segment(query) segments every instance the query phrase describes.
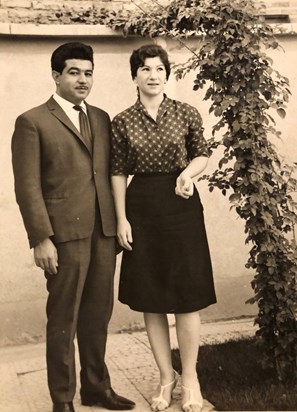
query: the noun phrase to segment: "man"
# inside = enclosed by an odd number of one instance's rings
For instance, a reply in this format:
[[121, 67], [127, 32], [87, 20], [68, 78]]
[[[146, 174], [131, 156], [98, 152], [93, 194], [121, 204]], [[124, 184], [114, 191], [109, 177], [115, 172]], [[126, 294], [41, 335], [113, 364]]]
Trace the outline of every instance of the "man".
[[108, 371], [104, 361], [108, 325], [111, 315], [113, 303], [113, 279], [115, 267], [115, 246], [116, 224], [109, 177], [109, 162], [110, 118], [104, 111], [85, 102], [93, 86], [93, 48], [82, 43], [65, 43], [55, 50], [51, 57], [52, 75], [56, 85], [56, 93], [44, 104], [28, 111], [17, 118], [12, 141], [12, 157], [15, 180], [15, 192], [36, 264], [44, 270], [49, 294], [47, 304], [47, 357], [48, 383], [54, 412], [74, 411], [73, 402], [76, 384], [74, 352], [74, 337], [77, 336], [81, 368], [81, 398], [83, 406], [101, 405], [107, 409], [118, 410], [132, 409], [135, 403], [118, 395], [112, 390]]

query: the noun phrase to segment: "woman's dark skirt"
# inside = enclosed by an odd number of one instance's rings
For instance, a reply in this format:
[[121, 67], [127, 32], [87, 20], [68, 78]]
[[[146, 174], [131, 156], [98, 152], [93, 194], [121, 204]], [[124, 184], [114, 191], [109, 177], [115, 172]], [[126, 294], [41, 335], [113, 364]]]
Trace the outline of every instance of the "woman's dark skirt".
[[187, 313], [202, 309], [216, 302], [211, 263], [203, 216], [203, 208], [196, 188], [193, 196], [188, 199], [184, 199], [175, 194], [175, 189], [177, 174], [158, 174], [136, 175], [128, 187], [126, 200], [127, 216], [132, 228], [133, 244], [133, 251], [124, 250], [122, 260], [119, 291], [119, 300], [123, 303], [127, 304], [135, 311], [155, 313]]

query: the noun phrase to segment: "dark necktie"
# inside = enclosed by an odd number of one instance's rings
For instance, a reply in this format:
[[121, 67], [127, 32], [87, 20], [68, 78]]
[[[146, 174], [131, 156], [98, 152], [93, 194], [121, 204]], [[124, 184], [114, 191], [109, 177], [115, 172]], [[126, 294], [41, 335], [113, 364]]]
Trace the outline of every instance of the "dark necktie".
[[79, 117], [80, 133], [82, 136], [84, 141], [90, 152], [92, 151], [92, 137], [89, 123], [88, 118], [83, 109], [80, 105], [76, 105], [72, 107], [79, 112]]

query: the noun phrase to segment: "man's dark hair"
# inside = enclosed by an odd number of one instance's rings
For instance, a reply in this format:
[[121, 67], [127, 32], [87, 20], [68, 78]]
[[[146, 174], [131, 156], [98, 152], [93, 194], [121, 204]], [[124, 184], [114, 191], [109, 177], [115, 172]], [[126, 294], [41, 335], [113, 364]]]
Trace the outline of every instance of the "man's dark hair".
[[165, 67], [167, 81], [171, 70], [168, 55], [167, 53], [161, 46], [152, 44], [142, 46], [138, 49], [133, 51], [130, 60], [130, 66], [132, 78], [133, 79], [136, 77], [138, 68], [143, 67], [145, 63], [145, 59], [148, 58], [159, 57]]
[[87, 60], [91, 62], [94, 68], [93, 51], [91, 46], [84, 44], [80, 42], [70, 42], [61, 45], [54, 51], [51, 57], [51, 66], [52, 70], [62, 73], [66, 65], [66, 60], [71, 59]]

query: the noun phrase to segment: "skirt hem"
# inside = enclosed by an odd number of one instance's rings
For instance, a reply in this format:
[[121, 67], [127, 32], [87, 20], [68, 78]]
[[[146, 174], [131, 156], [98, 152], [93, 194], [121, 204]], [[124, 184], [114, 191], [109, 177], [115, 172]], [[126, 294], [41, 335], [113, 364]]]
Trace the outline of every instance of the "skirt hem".
[[201, 305], [201, 303], [190, 306], [186, 308], [184, 307], [181, 309], [166, 310], [162, 310], [157, 308], [152, 309], [144, 308], [140, 308], [139, 306], [128, 303], [123, 300], [119, 299], [119, 301], [123, 304], [128, 305], [131, 310], [144, 313], [150, 313], [171, 314], [176, 314], [187, 313], [196, 312], [204, 309], [212, 305], [217, 303], [217, 300], [214, 300]]

